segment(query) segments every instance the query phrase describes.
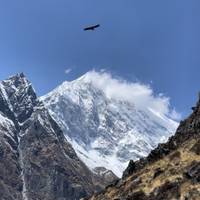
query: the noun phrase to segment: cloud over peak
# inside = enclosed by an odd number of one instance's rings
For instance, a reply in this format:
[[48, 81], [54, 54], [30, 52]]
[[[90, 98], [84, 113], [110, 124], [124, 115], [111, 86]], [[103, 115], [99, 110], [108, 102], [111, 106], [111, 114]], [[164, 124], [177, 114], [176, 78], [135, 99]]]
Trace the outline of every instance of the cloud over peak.
[[66, 68], [68, 69], [65, 69], [64, 73], [67, 74], [68, 74], [73, 70], [70, 68]]
[[166, 115], [176, 120], [180, 120], [181, 116], [180, 114], [175, 111], [176, 110], [172, 108], [170, 104], [170, 98], [165, 96], [161, 93], [157, 94], [153, 91], [153, 88], [149, 85], [144, 84], [140, 82], [129, 82], [120, 78], [116, 78], [112, 76], [112, 74], [103, 70], [99, 72], [93, 70], [91, 71], [90, 71], [84, 75], [84, 80], [88, 82], [92, 82], [96, 87], [104, 91], [104, 92], [108, 98], [110, 98], [127, 101], [133, 103], [138, 107], [141, 109], [148, 109], [152, 110], [162, 116]]

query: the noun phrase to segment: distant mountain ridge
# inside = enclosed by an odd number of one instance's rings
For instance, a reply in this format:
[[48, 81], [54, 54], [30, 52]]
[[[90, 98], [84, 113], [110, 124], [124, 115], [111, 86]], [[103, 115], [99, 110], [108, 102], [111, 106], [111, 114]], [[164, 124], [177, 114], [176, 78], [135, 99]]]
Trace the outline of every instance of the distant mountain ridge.
[[178, 125], [178, 123], [164, 115], [160, 115], [155, 110], [148, 108], [142, 109], [135, 104], [129, 101], [111, 98], [106, 94], [104, 90], [96, 86], [95, 80], [91, 79], [91, 74], [89, 72], [81, 77], [71, 82], [65, 82], [46, 95], [40, 98], [49, 110], [51, 115], [57, 122], [63, 131], [65, 136], [72, 145], [77, 154], [88, 167], [94, 171], [96, 167], [104, 167], [112, 171], [119, 176], [121, 176], [123, 171], [126, 167], [130, 159], [136, 160], [142, 157], [147, 156], [150, 151], [156, 147], [158, 143], [166, 141], [175, 131]]

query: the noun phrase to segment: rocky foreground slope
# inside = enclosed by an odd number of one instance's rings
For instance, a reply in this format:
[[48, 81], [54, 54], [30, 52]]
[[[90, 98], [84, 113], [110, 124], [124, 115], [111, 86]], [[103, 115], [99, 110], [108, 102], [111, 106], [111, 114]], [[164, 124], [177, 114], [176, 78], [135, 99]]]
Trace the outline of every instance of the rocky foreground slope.
[[102, 188], [109, 181], [114, 177], [112, 175], [108, 181], [108, 174], [104, 173], [104, 177], [97, 173], [95, 174], [90, 171], [85, 164], [81, 161], [68, 141], [67, 141], [58, 125], [52, 118], [42, 103], [38, 99], [30, 83], [22, 73], [0, 82], [0, 200], [75, 200], [93, 193], [94, 191]]
[[180, 123], [175, 135], [170, 138], [167, 143], [161, 144], [146, 157], [135, 162], [131, 161], [130, 162], [128, 167], [123, 174], [123, 178], [106, 188], [106, 191], [93, 195], [90, 200], [200, 200], [200, 99], [196, 106], [192, 107], [193, 113], [185, 120]]

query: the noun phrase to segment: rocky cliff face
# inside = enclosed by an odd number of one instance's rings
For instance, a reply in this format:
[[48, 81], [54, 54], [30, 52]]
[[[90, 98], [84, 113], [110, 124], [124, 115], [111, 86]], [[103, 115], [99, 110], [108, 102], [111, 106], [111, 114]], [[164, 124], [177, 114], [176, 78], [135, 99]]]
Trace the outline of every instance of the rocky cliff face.
[[63, 134], [57, 123], [53, 120], [44, 106], [38, 99], [30, 83], [23, 74], [19, 74], [4, 81], [0, 81], [0, 200], [7, 200], [72, 200], [79, 199], [90, 194], [94, 191], [102, 188], [107, 181], [101, 176], [92, 173], [86, 166], [77, 156], [74, 150]]
[[200, 101], [198, 101], [196, 106], [192, 108], [193, 112], [188, 118], [180, 123], [175, 135], [170, 138], [167, 143], [161, 144], [146, 157], [135, 162], [130, 161], [129, 165], [124, 172], [122, 179], [107, 187], [105, 191], [95, 195], [94, 195], [89, 199], [94, 200], [164, 200], [173, 200], [177, 199], [186, 200], [200, 200]]

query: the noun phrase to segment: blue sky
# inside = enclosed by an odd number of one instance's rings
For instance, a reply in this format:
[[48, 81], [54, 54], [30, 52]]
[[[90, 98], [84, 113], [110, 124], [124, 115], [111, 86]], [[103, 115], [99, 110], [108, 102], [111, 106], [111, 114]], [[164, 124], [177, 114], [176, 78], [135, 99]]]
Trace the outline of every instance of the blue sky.
[[[170, 97], [172, 105], [185, 116], [190, 112], [190, 107], [196, 102], [197, 94], [200, 89], [200, 16], [199, 8], [200, 6], [200, 1], [196, 0], [169, 0], [165, 1], [157, 0], [103, 0], [99, 1], [89, 0], [36, 0], [32, 1], [26, 0], [1, 0], [0, 13], [0, 79], [3, 79], [12, 74], [23, 71], [32, 82], [39, 95], [45, 94], [52, 89], [65, 80], [72, 80], [92, 69], [99, 70], [103, 68], [109, 71], [113, 74], [121, 77], [129, 81], [134, 81], [138, 80], [144, 83], [151, 84], [153, 88], [157, 93], [161, 92]], [[85, 32], [81, 29], [86, 25], [94, 24], [99, 22], [102, 26], [97, 30], [93, 32]], [[63, 73], [67, 69], [71, 69], [70, 74]]]

